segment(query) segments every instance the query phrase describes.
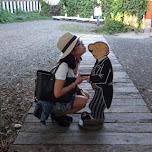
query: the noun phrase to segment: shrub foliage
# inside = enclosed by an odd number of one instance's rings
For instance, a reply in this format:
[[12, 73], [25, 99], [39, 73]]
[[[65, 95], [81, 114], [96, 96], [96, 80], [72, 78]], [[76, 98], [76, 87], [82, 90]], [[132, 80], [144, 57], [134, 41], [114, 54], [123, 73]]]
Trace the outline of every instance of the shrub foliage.
[[[138, 28], [140, 26], [143, 16], [147, 10], [147, 7], [149, 0], [103, 0], [99, 2], [102, 8], [104, 18], [105, 17], [109, 20], [116, 20], [129, 25], [130, 20], [133, 15], [136, 15], [137, 18], [136, 23], [136, 27]], [[68, 16], [77, 16], [78, 13], [81, 17], [89, 17], [93, 15], [93, 10], [96, 5], [97, 0], [60, 0], [59, 6], [61, 15], [64, 15], [66, 12]]]

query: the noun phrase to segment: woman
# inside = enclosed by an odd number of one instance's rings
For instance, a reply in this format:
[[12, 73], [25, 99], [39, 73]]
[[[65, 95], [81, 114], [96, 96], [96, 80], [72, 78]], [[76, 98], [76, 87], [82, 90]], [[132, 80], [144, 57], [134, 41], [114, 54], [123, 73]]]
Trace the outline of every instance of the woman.
[[86, 49], [83, 43], [75, 36], [68, 32], [67, 32], [59, 39], [57, 45], [60, 51], [62, 51], [63, 55], [61, 57], [59, 62], [59, 66], [55, 74], [55, 78], [56, 78], [54, 86], [54, 95], [56, 99], [56, 101], [53, 108], [54, 115], [52, 115], [52, 119], [59, 123], [59, 125], [64, 126], [69, 126], [72, 121], [72, 117], [67, 116], [66, 114], [69, 114], [74, 113], [84, 108], [89, 98], [89, 93], [81, 89], [76, 85], [80, 84], [83, 80], [87, 80], [87, 77], [82, 77], [79, 72], [79, 65], [81, 60], [81, 56], [86, 52]]

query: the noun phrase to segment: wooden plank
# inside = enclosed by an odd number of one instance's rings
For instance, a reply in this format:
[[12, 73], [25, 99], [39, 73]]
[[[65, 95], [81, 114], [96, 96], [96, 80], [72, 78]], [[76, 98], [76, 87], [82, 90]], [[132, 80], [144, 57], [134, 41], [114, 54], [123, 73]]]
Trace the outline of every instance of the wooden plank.
[[[92, 69], [92, 67], [84, 67], [86, 68], [81, 68], [80, 71], [82, 73], [86, 73], [90, 74]], [[115, 67], [113, 67], [114, 72], [116, 71], [120, 72], [118, 71], [122, 71], [123, 68], [121, 66], [117, 67], [119, 66]]]
[[124, 78], [120, 79], [122, 78], [118, 79], [120, 78], [114, 78], [113, 81], [115, 83], [133, 83], [132, 80], [127, 78], [127, 79]]
[[[146, 103], [141, 99], [123, 99], [125, 100], [121, 99], [122, 100], [118, 99], [113, 99], [112, 104], [110, 108], [110, 110], [105, 110], [108, 112], [150, 112], [148, 108], [147, 107]], [[84, 110], [88, 111], [87, 109], [89, 104], [92, 99], [89, 99], [89, 100], [85, 108], [81, 110], [84, 111], [86, 111]], [[33, 113], [35, 106], [35, 104], [33, 104], [33, 105], [30, 109], [28, 113]], [[130, 103], [127, 103], [128, 102]]]
[[[152, 123], [152, 113], [107, 113], [109, 112], [105, 113], [105, 123], [115, 123], [113, 122], [118, 123], [118, 122], [121, 123]], [[32, 114], [28, 114], [25, 120], [26, 123], [35, 122], [39, 122], [41, 121]], [[73, 114], [72, 117], [74, 118], [74, 122], [78, 122], [80, 119], [81, 115], [79, 114]], [[49, 116], [49, 120], [48, 118], [47, 122], [52, 122]]]
[[152, 113], [106, 113], [105, 116], [105, 122], [117, 122], [121, 123], [123, 122], [128, 123], [126, 122], [131, 123], [152, 123]]
[[[113, 99], [142, 99], [142, 97], [139, 93], [125, 92], [115, 92], [113, 95]], [[93, 97], [94, 94], [95, 93], [90, 91], [89, 93], [91, 98], [92, 97]]]
[[[120, 92], [133, 93], [139, 93], [139, 91], [134, 87], [118, 87], [114, 86], [114, 89], [113, 87], [114, 92], [119, 92], [122, 93]], [[89, 84], [87, 88], [86, 86], [81, 86], [80, 88], [85, 90], [91, 92], [93, 91], [91, 86]]]
[[118, 87], [114, 86], [113, 90], [114, 88], [114, 92], [121, 92], [119, 93], [123, 92], [130, 93], [128, 92], [133, 93], [139, 93], [139, 92], [136, 87]]
[[[116, 106], [118, 105], [110, 105], [112, 106], [108, 109], [105, 109], [105, 112], [115, 113], [119, 113], [123, 112], [128, 113], [149, 113], [150, 111], [147, 107], [147, 105], [143, 106], [144, 105], [140, 106], [132, 105], [126, 105], [128, 106], [125, 105], [121, 106], [123, 105]], [[79, 111], [80, 112], [85, 111], [89, 111], [86, 109], [89, 109], [88, 104], [86, 107]]]
[[133, 83], [129, 82], [125, 83], [121, 82], [114, 82], [113, 85], [115, 87], [133, 87], [137, 89]]
[[[151, 111], [146, 107], [148, 106], [132, 106], [134, 105], [126, 106], [114, 106], [112, 105], [109, 109], [105, 109], [105, 112], [115, 113], [119, 113], [123, 112], [128, 113], [148, 113]], [[86, 107], [79, 111], [78, 112], [78, 113], [82, 113], [82, 112], [86, 111], [90, 113], [91, 112], [88, 106], [86, 106]]]
[[142, 96], [138, 93], [134, 93], [120, 92], [122, 93], [118, 92], [115, 92], [113, 96], [113, 98], [120, 99], [120, 98], [123, 99], [142, 99]]
[[[81, 132], [83, 131], [79, 128], [78, 123], [71, 123], [70, 127], [67, 129], [66, 127], [62, 127], [60, 126], [56, 123], [53, 124], [48, 122], [46, 126], [41, 123], [24, 123], [24, 125], [21, 129], [20, 132], [38, 133], [68, 133], [77, 132]], [[151, 123], [118, 123], [104, 123], [103, 127], [99, 130], [93, 132], [97, 132], [100, 133], [105, 132], [110, 133], [108, 132], [123, 133], [152, 133], [152, 127]]]
[[113, 99], [112, 101], [112, 105], [123, 105], [121, 106], [128, 105], [138, 105], [142, 106], [143, 105], [147, 105], [143, 99]]
[[147, 107], [147, 105], [143, 106], [142, 104], [142, 106], [138, 106], [134, 105], [133, 107], [133, 105], [125, 106], [126, 105], [122, 106], [123, 105], [119, 106], [116, 106], [112, 105], [109, 109], [105, 109], [105, 112], [112, 112], [110, 113], [116, 112], [121, 113], [119, 112], [133, 113], [143, 113], [141, 112], [145, 113], [149, 113], [150, 111]]
[[127, 72], [114, 72], [114, 78], [129, 78], [129, 76], [125, 73]]
[[68, 144], [66, 145], [74, 144], [78, 145], [89, 144], [93, 145], [100, 144], [100, 145], [105, 144], [112, 144], [110, 145], [117, 144], [124, 144], [128, 145], [133, 144], [141, 145], [139, 144], [146, 145], [152, 145], [152, 133], [100, 133], [90, 132], [82, 131], [81, 133], [77, 132], [67, 133], [49, 133], [45, 134], [41, 133], [34, 133], [20, 132], [15, 141], [14, 144], [21, 144], [32, 145], [32, 144], [36, 145], [43, 144], [43, 145], [50, 144]]
[[[136, 91], [137, 89], [133, 83], [129, 82], [124, 83], [122, 82], [114, 82], [113, 84], [114, 88], [120, 88], [125, 87], [123, 88], [131, 87], [135, 89]], [[86, 81], [83, 81], [82, 83], [78, 85], [80, 87], [85, 89], [86, 88], [90, 88], [91, 89], [92, 88], [91, 84]]]
[[104, 145], [87, 145], [89, 144], [83, 145], [72, 145], [74, 144], [68, 145], [61, 145], [57, 144], [59, 145], [15, 145], [11, 146], [10, 150], [8, 152], [18, 151], [21, 152], [53, 152], [57, 151], [58, 152], [80, 152], [78, 151], [83, 152], [83, 151], [87, 152], [150, 152], [151, 148], [152, 150], [152, 145], [108, 145], [110, 144]]

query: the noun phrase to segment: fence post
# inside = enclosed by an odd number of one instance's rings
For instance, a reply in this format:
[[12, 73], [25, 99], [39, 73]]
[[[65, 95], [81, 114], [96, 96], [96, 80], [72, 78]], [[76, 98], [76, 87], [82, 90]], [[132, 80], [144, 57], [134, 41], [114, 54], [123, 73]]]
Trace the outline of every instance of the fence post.
[[16, 12], [17, 9], [21, 9], [23, 11], [27, 12], [31, 11], [29, 12], [36, 11], [41, 11], [40, 4], [41, 3], [37, 0], [19, 0], [21, 1], [17, 0], [17, 1], [12, 0], [8, 0], [2, 1], [0, 0], [0, 6], [1, 4], [3, 9], [8, 11], [9, 12], [13, 13]]
[[36, 1], [36, 9], [38, 12], [38, 1]]
[[20, 6], [19, 1], [17, 1], [17, 8], [19, 11]]
[[31, 0], [30, 2], [30, 11], [32, 12], [33, 11], [32, 2]]
[[27, 1], [27, 12], [29, 12], [29, 1]]
[[13, 2], [14, 8], [14, 12], [16, 12], [16, 1]]
[[6, 9], [5, 6], [5, 2], [3, 0], [2, 5], [3, 9], [5, 10]]
[[23, 2], [24, 11], [26, 12], [26, 1]]
[[9, 2], [7, 0], [6, 3], [7, 10], [9, 13]]
[[10, 1], [10, 10], [12, 14], [13, 12], [13, 8], [12, 1]]
[[20, 3], [21, 10], [23, 10], [23, 2], [21, 0]]
[[35, 1], [33, 1], [33, 9], [35, 12]]

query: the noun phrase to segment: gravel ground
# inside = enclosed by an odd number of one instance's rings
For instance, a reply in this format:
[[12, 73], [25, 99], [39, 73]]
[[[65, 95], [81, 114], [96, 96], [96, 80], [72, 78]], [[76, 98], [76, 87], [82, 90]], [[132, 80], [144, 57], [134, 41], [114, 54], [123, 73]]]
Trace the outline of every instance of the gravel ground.
[[57, 29], [58, 26], [64, 24], [85, 24], [88, 26], [95, 26], [94, 24], [80, 23], [61, 21], [47, 20], [43, 21], [35, 21], [5, 24], [0, 24], [0, 68], [1, 72], [0, 77], [0, 84], [2, 103], [2, 125], [0, 125], [0, 135], [3, 135], [0, 139], [0, 151], [7, 151], [9, 147], [14, 140], [18, 131], [14, 127], [15, 124], [20, 124], [22, 125], [26, 116], [27, 112], [31, 106], [31, 102], [34, 96], [35, 78], [35, 74], [38, 69], [49, 70], [56, 64], [58, 57], [61, 52], [57, 48], [56, 44], [58, 39], [61, 35], [66, 32]]
[[[83, 24], [81, 23], [69, 22], [63, 21], [59, 21], [49, 20], [47, 21], [34, 21], [21, 23], [1, 24], [0, 25], [0, 50], [1, 72], [0, 81], [2, 84], [7, 83], [11, 84], [15, 78], [21, 78], [23, 77], [22, 81], [27, 81], [25, 77], [28, 76], [34, 72], [38, 69], [42, 69], [47, 70], [51, 69], [52, 67], [56, 62], [58, 56], [60, 52], [57, 48], [56, 45], [58, 38], [65, 32], [57, 29], [58, 26], [64, 24]], [[84, 23], [91, 26], [95, 24], [90, 24]]]
[[148, 38], [136, 37], [138, 38], [133, 38], [130, 36], [127, 38], [122, 37], [118, 35], [119, 36], [104, 36], [105, 38], [108, 42], [112, 50], [119, 61], [124, 68], [124, 69], [128, 74], [133, 81], [135, 85], [140, 92], [148, 106], [151, 111], [152, 111], [152, 37]]

